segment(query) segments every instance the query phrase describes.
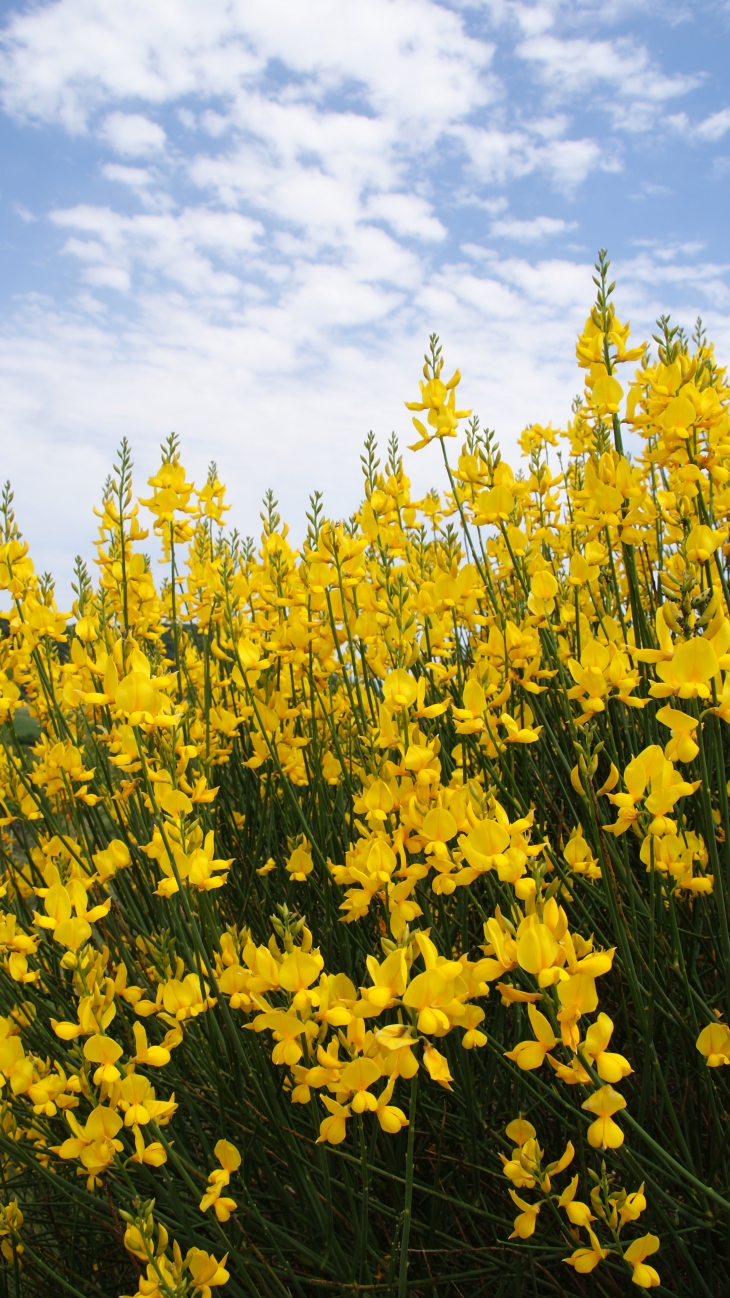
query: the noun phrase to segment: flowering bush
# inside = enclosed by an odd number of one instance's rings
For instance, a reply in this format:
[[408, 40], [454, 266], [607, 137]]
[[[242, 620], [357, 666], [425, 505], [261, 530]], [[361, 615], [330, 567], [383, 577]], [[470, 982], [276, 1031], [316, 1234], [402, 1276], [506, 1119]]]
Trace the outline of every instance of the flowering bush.
[[[382, 465], [371, 436], [363, 454], [365, 501], [349, 522], [328, 521], [315, 494], [305, 544], [296, 552], [269, 495], [260, 547], [224, 530], [225, 494], [214, 465], [200, 491], [189, 482], [172, 437], [147, 496], [136, 504], [125, 442], [99, 509], [98, 585], [78, 561], [72, 619], [57, 610], [50, 578], [37, 575], [4, 493], [0, 574], [6, 599], [0, 655], [1, 1239], [5, 1279], [16, 1291], [152, 1298], [347, 1294], [626, 1294], [628, 1285], [712, 1297], [727, 1292], [730, 828], [726, 782], [730, 737], [730, 389], [699, 324], [692, 340], [662, 319], [654, 356], [616, 318], [603, 253], [597, 267], [597, 299], [576, 347], [585, 385], [566, 430], [529, 426], [516, 473], [458, 399], [459, 372], [450, 377], [432, 337], [414, 415], [417, 448], [440, 441], [449, 486], [414, 502], [395, 438]], [[138, 506], [151, 512], [165, 576], [156, 584]], [[462, 436], [460, 455], [449, 461], [446, 439]]]

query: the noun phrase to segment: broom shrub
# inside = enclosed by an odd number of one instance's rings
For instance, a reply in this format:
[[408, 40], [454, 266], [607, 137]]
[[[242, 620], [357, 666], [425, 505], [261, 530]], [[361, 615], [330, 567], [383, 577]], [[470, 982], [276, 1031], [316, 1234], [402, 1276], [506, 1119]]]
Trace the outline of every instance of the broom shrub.
[[[331, 521], [314, 493], [304, 543], [295, 551], [272, 494], [265, 499], [260, 545], [225, 529], [226, 496], [214, 464], [202, 489], [189, 483], [173, 436], [141, 502], [133, 496], [131, 453], [124, 440], [98, 510], [97, 579], [77, 561], [72, 615], [57, 610], [51, 577], [36, 573], [6, 490], [2, 501], [0, 687], [0, 1236], [2, 1293], [165, 1298], [302, 1298], [353, 1294], [398, 1296], [623, 1295], [637, 1287], [714, 1298], [728, 1291], [730, 984], [728, 757], [730, 749], [730, 387], [699, 322], [692, 339], [663, 317], [653, 347], [628, 345], [602, 253], [596, 266], [597, 297], [575, 349], [584, 384], [566, 428], [527, 427], [514, 469], [502, 459], [495, 435], [460, 405], [434, 335], [413, 410], [417, 450], [436, 440], [444, 453], [445, 489], [414, 501], [395, 437], [381, 460], [372, 434], [364, 445], [364, 502], [349, 521]], [[140, 506], [147, 511], [163, 558], [156, 581]]]

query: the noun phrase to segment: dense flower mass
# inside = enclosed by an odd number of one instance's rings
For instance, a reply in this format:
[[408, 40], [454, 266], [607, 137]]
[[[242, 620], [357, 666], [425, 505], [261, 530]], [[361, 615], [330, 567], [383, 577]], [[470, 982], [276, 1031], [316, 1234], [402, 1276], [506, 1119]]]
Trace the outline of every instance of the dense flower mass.
[[[331, 521], [314, 495], [305, 542], [295, 550], [271, 496], [265, 502], [260, 546], [225, 530], [226, 496], [214, 464], [202, 489], [189, 482], [172, 436], [145, 498], [135, 502], [126, 442], [102, 494], [95, 583], [79, 560], [72, 613], [58, 611], [50, 578], [36, 574], [6, 491], [2, 506], [0, 691], [2, 1205], [0, 1249], [8, 1271], [48, 1272], [49, 1242], [33, 1209], [54, 1195], [57, 1265], [75, 1294], [113, 1291], [64, 1255], [64, 1222], [85, 1212], [116, 1245], [119, 1281], [139, 1298], [331, 1292], [486, 1292], [507, 1274], [514, 1293], [624, 1293], [627, 1286], [720, 1295], [727, 1238], [726, 1065], [730, 1064], [730, 830], [726, 781], [730, 738], [730, 387], [699, 324], [692, 341], [663, 319], [653, 352], [617, 320], [602, 256], [596, 301], [576, 346], [585, 384], [567, 428], [527, 427], [514, 470], [460, 399], [433, 336], [413, 414], [418, 448], [441, 442], [448, 488], [414, 501], [395, 439], [383, 464], [371, 436], [363, 454], [364, 502], [349, 521]], [[163, 577], [156, 581], [140, 505], [151, 515]]]

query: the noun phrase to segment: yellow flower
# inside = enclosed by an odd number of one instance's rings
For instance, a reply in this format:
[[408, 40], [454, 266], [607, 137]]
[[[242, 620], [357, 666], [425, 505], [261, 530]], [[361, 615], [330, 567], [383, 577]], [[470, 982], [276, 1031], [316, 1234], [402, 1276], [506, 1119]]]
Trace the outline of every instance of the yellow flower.
[[555, 1048], [558, 1042], [553, 1032], [548, 1019], [531, 1004], [528, 1004], [528, 1014], [536, 1039], [535, 1041], [522, 1041], [511, 1051], [505, 1052], [505, 1056], [514, 1061], [521, 1070], [533, 1070], [540, 1067], [549, 1051]]
[[457, 721], [455, 729], [457, 734], [465, 734], [480, 733], [484, 728], [484, 715], [487, 705], [484, 689], [478, 680], [471, 677], [465, 684], [463, 692], [463, 708], [452, 707], [453, 714]]
[[123, 1144], [116, 1137], [123, 1123], [122, 1116], [107, 1106], [97, 1106], [89, 1115], [82, 1129], [71, 1111], [67, 1111], [66, 1119], [74, 1134], [60, 1145], [51, 1148], [62, 1160], [78, 1159], [88, 1172], [87, 1184], [90, 1188], [113, 1160], [116, 1154], [123, 1152]]
[[645, 1288], [658, 1287], [661, 1283], [659, 1275], [653, 1267], [646, 1264], [645, 1259], [658, 1251], [660, 1244], [659, 1238], [650, 1233], [633, 1241], [626, 1250], [624, 1254], [624, 1260], [630, 1264], [633, 1270], [632, 1280], [637, 1286]]
[[286, 870], [295, 881], [303, 882], [312, 871], [314, 862], [309, 844], [307, 839], [293, 850], [286, 862]]
[[372, 954], [366, 957], [366, 964], [373, 982], [373, 987], [363, 989], [363, 998], [382, 1009], [387, 1008], [403, 995], [408, 981], [408, 971], [406, 961], [406, 954], [403, 948], [398, 948], [387, 956], [381, 965]]
[[668, 760], [686, 762], [694, 760], [700, 750], [693, 737], [698, 725], [698, 720], [686, 713], [667, 705], [657, 710], [656, 717], [660, 722], [671, 730], [671, 737], [664, 750], [664, 755]]
[[695, 637], [677, 646], [669, 663], [657, 663], [656, 672], [663, 684], [655, 684], [650, 687], [650, 693], [655, 697], [665, 697], [671, 694], [676, 694], [683, 699], [710, 699], [711, 692], [708, 682], [719, 673], [719, 665], [716, 653], [711, 643], [703, 638]]
[[442, 382], [440, 375], [442, 362], [439, 363], [433, 377], [425, 383], [421, 383], [421, 401], [404, 403], [408, 409], [419, 411], [428, 410], [428, 423], [434, 431], [430, 432], [421, 421], [413, 417], [413, 423], [421, 438], [409, 449], [416, 450], [426, 445], [435, 437], [455, 436], [459, 421], [472, 413], [468, 410], [455, 410], [455, 393], [461, 377], [458, 369], [447, 383]]
[[506, 485], [497, 485], [491, 489], [480, 493], [475, 502], [475, 522], [479, 525], [486, 523], [495, 523], [508, 520], [515, 507], [514, 497]]
[[709, 1067], [715, 1067], [730, 1064], [730, 1028], [724, 1023], [717, 1022], [704, 1027], [697, 1038], [696, 1046], [699, 1052], [705, 1056]]
[[431, 1046], [428, 1041], [424, 1040], [423, 1064], [429, 1073], [431, 1079], [444, 1088], [450, 1090], [453, 1079], [450, 1073], [447, 1060], [435, 1047]]
[[448, 980], [435, 968], [417, 975], [410, 983], [402, 997], [403, 1004], [418, 1011], [418, 1030], [431, 1035], [441, 1029], [448, 1031], [450, 1024], [449, 1018], [442, 1007], [450, 1004], [453, 999], [453, 980]]
[[586, 1034], [584, 1052], [591, 1058], [598, 1073], [602, 1080], [609, 1083], [615, 1083], [631, 1073], [631, 1066], [622, 1055], [608, 1052], [606, 1048], [613, 1032], [613, 1023], [607, 1014], [601, 1013], [594, 1024], [589, 1027]]
[[167, 1160], [167, 1153], [160, 1141], [153, 1141], [146, 1145], [140, 1127], [135, 1125], [133, 1131], [135, 1146], [135, 1153], [132, 1157], [132, 1161], [148, 1166], [159, 1167], [165, 1164]]
[[386, 706], [390, 710], [396, 712], [402, 712], [411, 706], [417, 700], [418, 688], [417, 683], [410, 673], [401, 668], [388, 674], [383, 682], [383, 694]]
[[229, 1273], [225, 1268], [227, 1254], [222, 1257], [220, 1262], [211, 1254], [197, 1248], [191, 1248], [187, 1255], [186, 1260], [193, 1284], [193, 1292], [200, 1294], [201, 1298], [210, 1298], [210, 1288], [225, 1285], [230, 1277]]
[[529, 1239], [534, 1234], [537, 1217], [542, 1206], [541, 1202], [530, 1204], [519, 1197], [514, 1190], [510, 1189], [509, 1193], [514, 1203], [521, 1211], [514, 1220], [514, 1229], [509, 1238]]
[[604, 1085], [592, 1094], [580, 1107], [596, 1115], [595, 1121], [589, 1126], [587, 1136], [590, 1145], [595, 1148], [618, 1148], [624, 1142], [624, 1133], [613, 1120], [613, 1114], [626, 1107], [626, 1102], [623, 1096], [616, 1092], [611, 1085]]
[[598, 1264], [608, 1255], [609, 1250], [602, 1247], [590, 1226], [586, 1226], [590, 1241], [590, 1248], [583, 1247], [576, 1250], [568, 1257], [562, 1260], [572, 1266], [578, 1274], [587, 1274], [593, 1271]]
[[532, 612], [540, 616], [547, 616], [555, 609], [555, 596], [558, 590], [558, 582], [552, 573], [546, 570], [541, 570], [532, 577], [531, 584], [531, 592], [528, 598], [528, 606]]
[[375, 1112], [381, 1129], [390, 1134], [395, 1134], [404, 1127], [408, 1125], [408, 1119], [400, 1108], [390, 1103], [395, 1085], [395, 1076], [393, 1076], [388, 1083], [378, 1098]]
[[103, 1083], [110, 1084], [118, 1080], [121, 1075], [115, 1064], [123, 1052], [121, 1046], [111, 1038], [96, 1033], [84, 1043], [84, 1055], [90, 1061], [99, 1065], [94, 1074], [94, 1082], [97, 1086]]
[[582, 1228], [587, 1227], [591, 1221], [595, 1220], [595, 1216], [591, 1213], [589, 1205], [575, 1198], [579, 1182], [579, 1176], [576, 1174], [558, 1199], [558, 1206], [564, 1208], [571, 1224]]
[[332, 1100], [327, 1096], [321, 1096], [322, 1101], [329, 1112], [331, 1116], [322, 1120], [320, 1124], [320, 1133], [316, 1143], [326, 1142], [337, 1145], [343, 1142], [346, 1135], [346, 1121], [350, 1114], [350, 1108]]
[[324, 963], [322, 957], [297, 949], [286, 956], [279, 967], [279, 984], [285, 990], [296, 995], [307, 990], [319, 975]]
[[533, 1125], [520, 1114], [519, 1118], [512, 1120], [505, 1129], [505, 1133], [512, 1142], [519, 1147], [523, 1146], [525, 1142], [536, 1137], [536, 1131]]
[[698, 524], [691, 529], [686, 539], [686, 550], [688, 558], [693, 562], [702, 564], [707, 563], [717, 549], [723, 544], [727, 535], [726, 531], [720, 530], [715, 531], [707, 526]]
[[349, 1063], [342, 1072], [339, 1082], [341, 1092], [354, 1094], [349, 1103], [351, 1110], [356, 1113], [361, 1113], [367, 1111], [376, 1111], [378, 1107], [378, 1100], [368, 1089], [381, 1077], [381, 1068], [375, 1060], [368, 1058], [356, 1058]]
[[644, 1193], [644, 1183], [642, 1183], [639, 1190], [628, 1195], [623, 1204], [619, 1206], [619, 1213], [622, 1224], [635, 1221], [647, 1207], [647, 1202]]
[[222, 1191], [229, 1183], [231, 1175], [240, 1168], [241, 1156], [236, 1146], [222, 1138], [216, 1144], [214, 1152], [221, 1166], [208, 1175], [208, 1188], [199, 1203], [200, 1211], [206, 1212], [212, 1204], [218, 1221], [223, 1223], [229, 1220], [231, 1213], [236, 1210], [237, 1204], [232, 1198], [222, 1195]]
[[618, 412], [623, 393], [623, 389], [619, 381], [607, 374], [604, 369], [595, 380], [591, 392], [591, 403], [597, 414], [604, 417]]
[[478, 1029], [478, 1025], [485, 1019], [484, 1010], [477, 1006], [468, 1005], [463, 1016], [459, 1019], [459, 1026], [465, 1029], [461, 1043], [463, 1048], [470, 1050], [476, 1047], [484, 1047], [487, 1043], [487, 1035]]
[[470, 829], [468, 835], [462, 835], [459, 839], [459, 846], [471, 867], [479, 873], [496, 868], [509, 866], [509, 859], [505, 854], [510, 845], [510, 835], [503, 825], [496, 820], [477, 821]]

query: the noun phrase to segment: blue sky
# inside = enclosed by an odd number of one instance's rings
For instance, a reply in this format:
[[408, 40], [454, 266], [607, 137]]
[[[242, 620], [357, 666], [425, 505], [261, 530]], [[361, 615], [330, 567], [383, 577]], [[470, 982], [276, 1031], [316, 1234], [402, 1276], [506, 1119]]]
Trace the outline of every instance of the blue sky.
[[[689, 324], [701, 312], [724, 360], [730, 357], [730, 265], [724, 216], [730, 194], [730, 93], [726, 76], [730, 6], [718, 0], [544, 3], [373, 0], [38, 0], [32, 5], [0, 5], [0, 241], [3, 273], [0, 279], [0, 475], [12, 478], [20, 520], [41, 568], [52, 568], [65, 598], [75, 553], [92, 558], [93, 509], [121, 435], [133, 441], [139, 489], [157, 461], [158, 444], [172, 428], [181, 436], [188, 469], [200, 478], [213, 457], [229, 486], [233, 521], [244, 533], [257, 533], [260, 495], [273, 485], [297, 535], [310, 490], [323, 488], [329, 513], [351, 513], [359, 496], [358, 449], [367, 430], [410, 436], [403, 401], [414, 394], [428, 332], [440, 332], [448, 361], [462, 366], [464, 400], [497, 432], [509, 454], [525, 422], [565, 422], [578, 382], [572, 344], [591, 303], [591, 264], [598, 246], [609, 247], [618, 281], [617, 309], [644, 338], [662, 310]], [[415, 486], [424, 489], [439, 470], [427, 452], [412, 463]]]

